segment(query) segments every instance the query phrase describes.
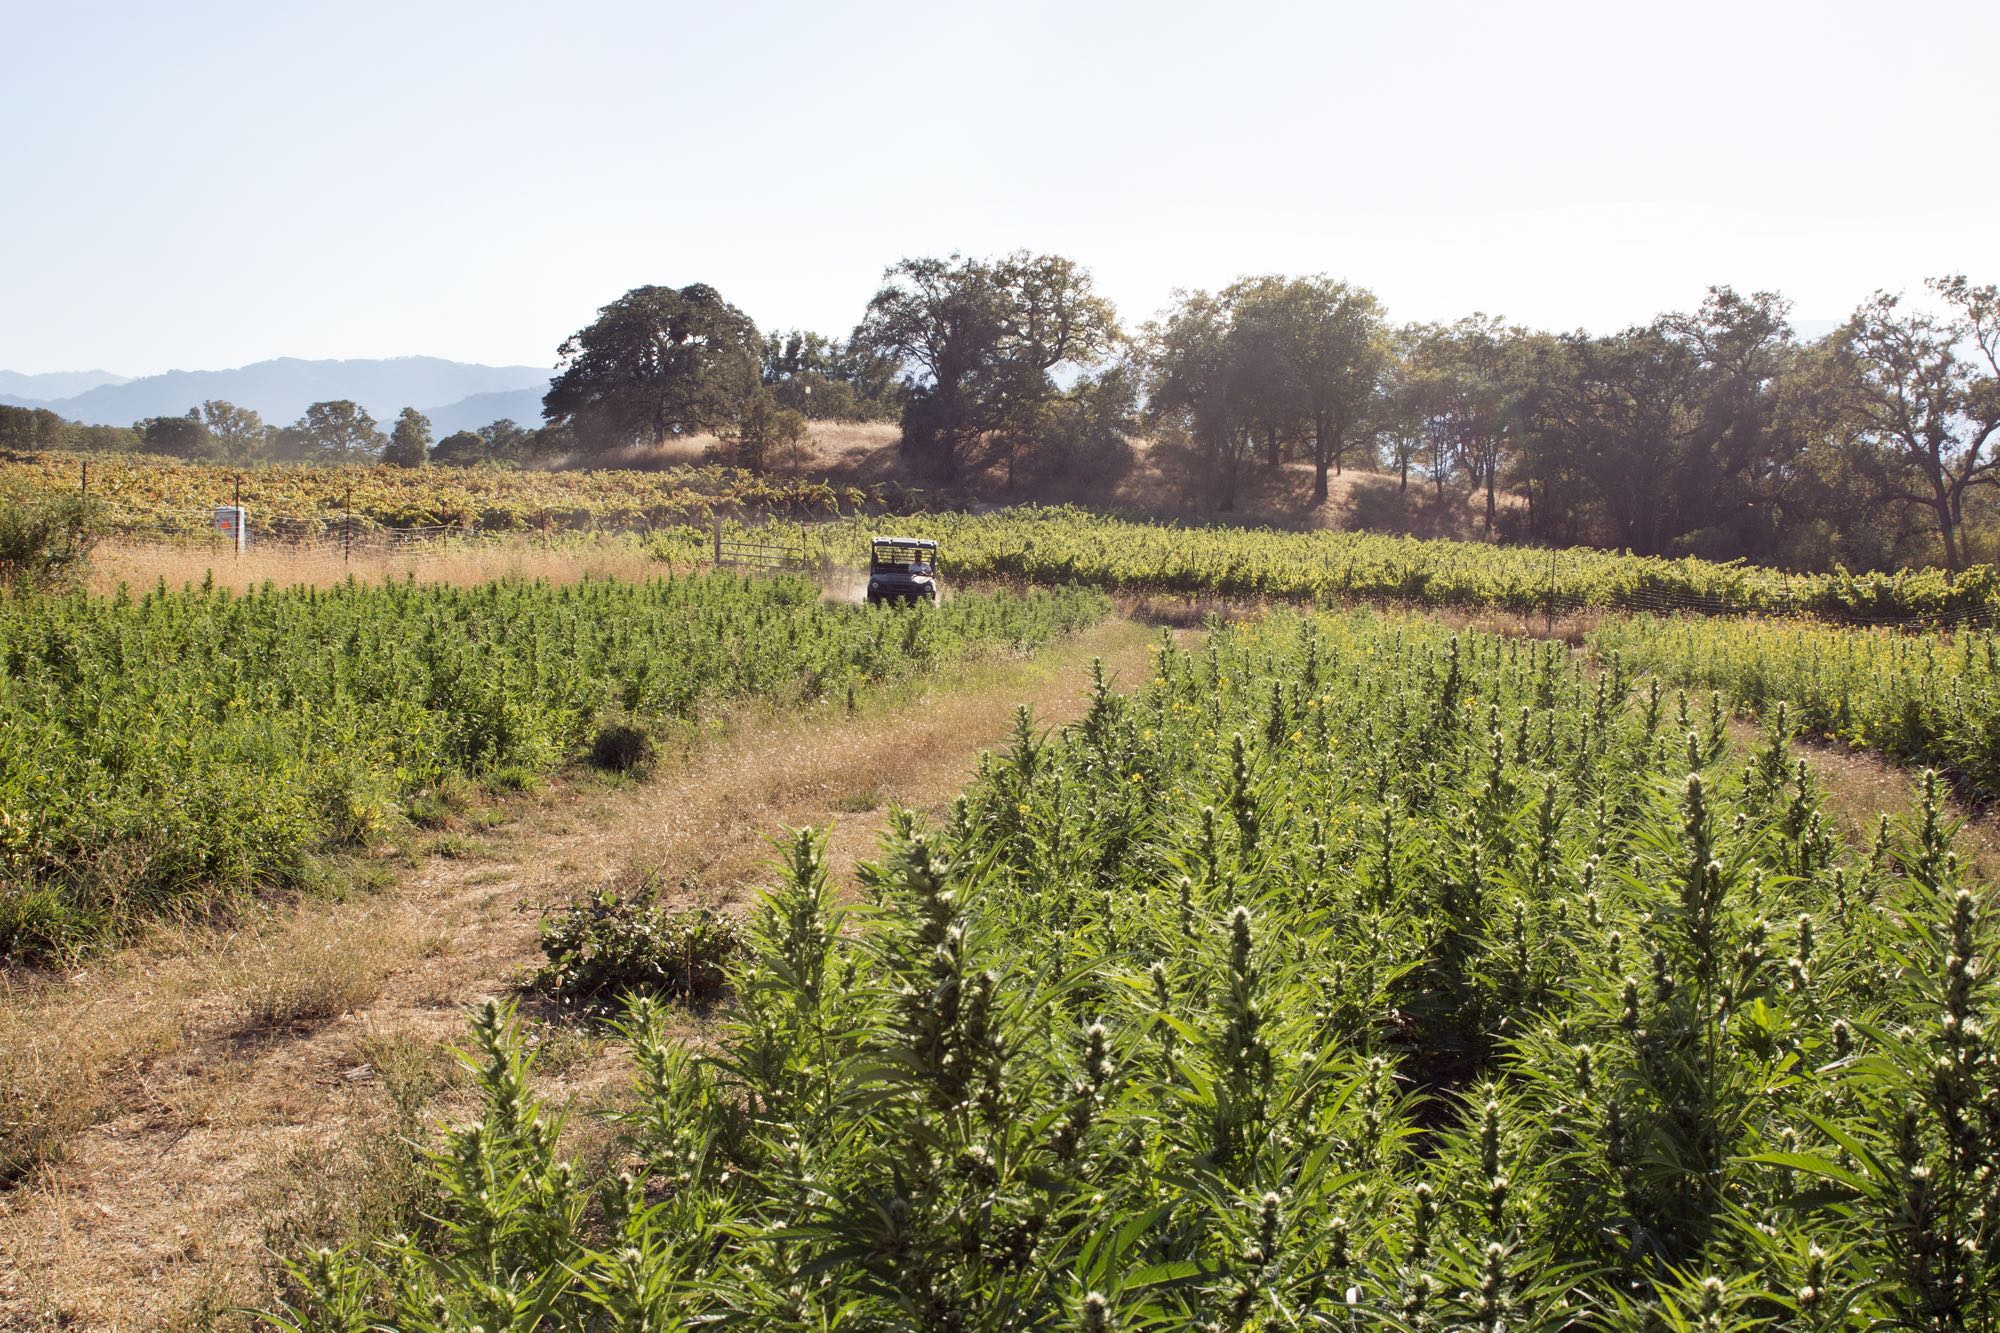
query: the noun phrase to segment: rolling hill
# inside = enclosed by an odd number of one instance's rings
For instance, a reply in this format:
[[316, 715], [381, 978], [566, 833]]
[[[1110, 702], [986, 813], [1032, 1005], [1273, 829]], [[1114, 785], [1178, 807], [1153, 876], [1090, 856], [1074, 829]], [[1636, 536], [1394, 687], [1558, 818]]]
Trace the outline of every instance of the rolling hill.
[[431, 422], [435, 436], [440, 439], [457, 431], [472, 430], [503, 419], [509, 419], [524, 427], [533, 428], [542, 422], [541, 400], [548, 387], [546, 377], [540, 384], [519, 389], [477, 393], [450, 403], [420, 409]]
[[79, 394], [103, 385], [113, 385], [127, 383], [129, 378], [101, 370], [68, 372], [28, 373], [0, 369], [0, 401], [16, 405], [40, 406], [52, 401]]
[[[295, 420], [311, 402], [351, 398], [384, 423], [408, 405], [449, 420], [450, 426], [435, 418], [441, 433], [509, 416], [534, 425], [551, 372], [542, 367], [478, 365], [428, 357], [400, 357], [383, 359], [317, 360], [278, 358], [223, 371], [174, 371], [128, 380], [98, 372], [30, 376], [0, 371], [0, 402], [51, 409], [67, 419], [88, 424], [125, 425], [150, 416], [181, 414], [207, 400], [220, 399], [258, 411], [268, 423], [281, 424]], [[487, 415], [485, 405], [467, 406], [470, 399], [502, 398]], [[74, 383], [97, 380], [78, 391]]]

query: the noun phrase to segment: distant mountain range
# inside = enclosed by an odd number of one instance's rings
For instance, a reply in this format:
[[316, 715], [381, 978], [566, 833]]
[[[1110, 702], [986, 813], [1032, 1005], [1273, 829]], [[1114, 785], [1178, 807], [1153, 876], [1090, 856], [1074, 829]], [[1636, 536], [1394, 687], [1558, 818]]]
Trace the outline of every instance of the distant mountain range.
[[48, 400], [69, 397], [102, 385], [128, 383], [128, 378], [100, 370], [35, 374], [0, 370], [0, 401], [15, 403], [28, 400]]
[[533, 428], [542, 424], [542, 399], [549, 386], [550, 375], [544, 371], [541, 379], [531, 387], [473, 394], [448, 404], [421, 410], [431, 422], [435, 436], [440, 439], [461, 430], [473, 430], [500, 420], [511, 420], [524, 427]]
[[68, 420], [101, 425], [128, 425], [147, 417], [183, 414], [207, 400], [223, 400], [257, 411], [269, 425], [289, 425], [313, 402], [350, 398], [386, 427], [405, 406], [415, 406], [429, 418], [438, 437], [509, 417], [525, 427], [541, 423], [540, 402], [553, 374], [547, 367], [471, 365], [432, 357], [401, 357], [388, 359], [312, 360], [280, 358], [220, 371], [176, 371], [130, 379], [99, 371], [31, 375], [0, 370], [0, 404], [51, 409]]

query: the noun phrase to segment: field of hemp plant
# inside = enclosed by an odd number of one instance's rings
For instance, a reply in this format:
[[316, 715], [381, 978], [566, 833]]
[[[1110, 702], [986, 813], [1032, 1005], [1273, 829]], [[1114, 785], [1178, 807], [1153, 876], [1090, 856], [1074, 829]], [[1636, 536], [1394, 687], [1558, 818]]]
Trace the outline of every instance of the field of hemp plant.
[[853, 894], [836, 890], [814, 831], [791, 836], [779, 880], [749, 916], [719, 1047], [691, 1053], [656, 1000], [633, 1003], [620, 1025], [636, 1070], [623, 1169], [587, 1176], [558, 1154], [560, 1117], [538, 1103], [505, 1007], [479, 1015], [472, 1051], [485, 1108], [431, 1159], [433, 1204], [409, 1234], [301, 1257], [284, 1323], [301, 1328], [1425, 1328], [1993, 1328], [2000, 1317], [2000, 1079], [1995, 1078], [1991, 919], [1956, 859], [1937, 781], [1870, 846], [1845, 846], [1783, 731], [1734, 745], [1719, 696], [1696, 700], [1553, 645], [1449, 631], [1430, 622], [1355, 614], [1216, 628], [1191, 652], [1163, 639], [1149, 679], [1125, 695], [1098, 681], [1080, 721], [1047, 735], [1027, 720], [935, 826], [899, 815]]

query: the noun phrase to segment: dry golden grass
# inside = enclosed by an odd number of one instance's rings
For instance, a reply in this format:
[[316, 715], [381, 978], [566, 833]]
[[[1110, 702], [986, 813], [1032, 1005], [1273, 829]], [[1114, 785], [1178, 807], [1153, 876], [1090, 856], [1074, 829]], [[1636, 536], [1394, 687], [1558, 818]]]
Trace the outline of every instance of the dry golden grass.
[[[277, 1274], [267, 1244], [336, 1243], [390, 1223], [413, 1187], [398, 1135], [465, 1111], [464, 1092], [441, 1077], [438, 1050], [463, 1040], [465, 1006], [515, 990], [539, 960], [535, 909], [613, 879], [652, 871], [704, 901], [736, 905], [769, 874], [770, 837], [789, 824], [830, 824], [837, 867], [870, 853], [888, 802], [936, 809], [968, 778], [978, 748], [1003, 741], [1017, 702], [1051, 721], [1074, 715], [1084, 694], [1084, 664], [1096, 653], [1129, 682], [1145, 668], [1149, 631], [1114, 621], [1032, 659], [1000, 655], [847, 716], [835, 705], [790, 715], [756, 710], [710, 726], [649, 783], [562, 783], [507, 798], [509, 817], [483, 856], [429, 860], [396, 890], [273, 908], [257, 929], [155, 936], [72, 978], [23, 983], [0, 999], [0, 1050], [38, 1033], [33, 1066], [39, 1104], [76, 1094], [63, 1154], [0, 1197], [0, 1327], [201, 1327], [234, 1306], [269, 1303]], [[555, 1102], [585, 1107], [617, 1102], [629, 1077], [616, 1054], [552, 1029], [538, 1079]], [[614, 1145], [589, 1117], [572, 1116], [570, 1150], [595, 1158]], [[690, 1019], [689, 1041], [707, 1040], [702, 1023]]]
[[359, 917], [330, 903], [275, 909], [266, 924], [225, 932], [158, 927], [148, 939], [63, 978], [16, 974], [0, 992], [0, 1157], [20, 1170], [61, 1159], [65, 1145], [115, 1105], [120, 1074], [174, 1056], [205, 1035], [240, 1034], [337, 1015], [367, 999], [379, 977], [404, 958], [436, 946], [420, 920], [395, 913]]
[[[895, 467], [894, 445], [901, 439], [900, 427], [893, 423], [815, 421], [810, 424], [807, 436], [797, 448], [778, 451], [766, 462], [773, 472], [825, 476], [840, 482], [859, 481], [861, 474], [884, 474]], [[733, 464], [731, 448], [712, 433], [701, 433], [654, 445], [636, 446], [591, 456], [589, 467], [654, 470], [711, 463]]]
[[108, 1086], [117, 1070], [173, 1052], [184, 1038], [187, 1006], [199, 988], [200, 962], [176, 948], [151, 959], [137, 949], [67, 978], [12, 977], [0, 989], [0, 1159], [6, 1179], [61, 1160], [78, 1134], [101, 1118], [109, 1101]]
[[[1801, 742], [1795, 748], [1808, 759], [1814, 775], [1838, 819], [1841, 833], [1855, 846], [1868, 846], [1874, 842], [1881, 814], [1905, 815], [1917, 809], [1921, 799], [1921, 777], [1873, 754], [1816, 742]], [[1992, 811], [1980, 811], [1951, 801], [1950, 814], [1962, 823], [1953, 844], [1974, 878], [1989, 885], [2000, 885], [2000, 821]], [[1762, 736], [1746, 726], [1746, 741], [1755, 744]]]
[[[200, 1133], [220, 1133], [263, 1114], [254, 1085], [263, 1074], [240, 1044], [282, 1035], [299, 1024], [324, 1022], [373, 998], [384, 976], [437, 946], [419, 905], [382, 895], [340, 903], [313, 902], [269, 911], [264, 920], [228, 931], [159, 927], [145, 940], [67, 977], [14, 976], [0, 996], [0, 1155], [26, 1174], [0, 1201], [0, 1328], [52, 1299], [65, 1320], [113, 1328], [123, 1296], [78, 1306], [66, 1296], [63, 1275], [83, 1263], [72, 1242], [81, 1217], [86, 1230], [144, 1213], [177, 1187], [145, 1173], [150, 1149]], [[245, 1261], [225, 1240], [230, 1227], [214, 1218], [192, 1217], [169, 1227], [162, 1237], [120, 1232], [116, 1245], [169, 1248], [171, 1263], [191, 1263], [213, 1276], [209, 1254]], [[43, 1235], [17, 1245], [11, 1233], [22, 1213], [44, 1216]], [[165, 1284], [176, 1308], [198, 1309], [208, 1297], [176, 1281]], [[117, 1169], [115, 1189], [96, 1185], [102, 1161], [128, 1160], [132, 1169]], [[86, 1216], [72, 1205], [79, 1193], [93, 1201]]]
[[344, 1078], [379, 1090], [379, 1097], [355, 1099], [351, 1115], [328, 1136], [295, 1143], [275, 1159], [260, 1162], [247, 1190], [249, 1211], [260, 1220], [265, 1244], [272, 1253], [289, 1254], [409, 1229], [422, 1202], [423, 1173], [420, 1147], [441, 1098], [461, 1087], [461, 1069], [456, 1055], [443, 1045], [400, 1034], [365, 1037], [354, 1046]]
[[98, 1099], [96, 1069], [80, 1045], [12, 1016], [0, 1024], [0, 1183], [59, 1159], [71, 1140], [94, 1120]]
[[[297, 1154], [299, 1167], [282, 1193], [295, 1210], [309, 1207], [304, 1191], [363, 1210], [392, 1184], [382, 1173], [391, 1132], [358, 1127], [356, 1141], [317, 1151], [313, 1115], [324, 1094], [299, 1068], [297, 1049], [323, 1041], [353, 1046], [344, 1017], [378, 997], [385, 977], [436, 952], [440, 942], [421, 901], [378, 896], [274, 910], [260, 928], [158, 936], [76, 976], [15, 994], [0, 1011], [0, 1050], [33, 1053], [12, 1094], [61, 1112], [33, 1148], [41, 1164], [0, 1200], [0, 1328], [42, 1319], [63, 1327], [207, 1326], [250, 1294], [268, 1292], [272, 1272], [242, 1195], [254, 1180], [268, 1180], [271, 1158]], [[268, 1153], [238, 1157], [232, 1145], [268, 1135]], [[97, 1287], [86, 1276], [109, 1271], [120, 1280]]]
[[658, 470], [723, 462], [724, 446], [713, 434], [704, 433], [655, 444], [623, 447], [564, 461], [563, 467], [586, 467], [619, 470]]
[[243, 1032], [262, 1032], [339, 1017], [373, 997], [383, 975], [395, 964], [431, 946], [423, 935], [411, 940], [393, 936], [409, 923], [387, 919], [382, 913], [360, 916], [324, 908], [301, 913], [273, 938], [267, 937], [223, 951], [215, 990], [235, 1004]]
[[[972, 664], [944, 680], [899, 692], [893, 707], [875, 707], [833, 727], [811, 717], [785, 720], [737, 738], [723, 763], [705, 766], [706, 778], [688, 789], [659, 784], [640, 789], [630, 807], [634, 817], [606, 823], [553, 868], [580, 888], [593, 887], [609, 868], [617, 879], [652, 873], [671, 883], [692, 879], [710, 900], [738, 902], [767, 876], [771, 851], [767, 840], [780, 826], [831, 825], [830, 849], [837, 872], [867, 854], [891, 804], [940, 812], [967, 778], [974, 754], [1004, 738], [1016, 704], [1028, 704], [1044, 720], [1069, 716], [1082, 691], [1077, 673], [1092, 648], [1105, 655], [1108, 670], [1129, 685], [1137, 681], [1152, 637], [1140, 628], [1118, 622], [1086, 636], [1081, 645], [1035, 661], [998, 659]], [[761, 811], [761, 818], [742, 820], [735, 811]]]
[[545, 579], [566, 584], [587, 577], [648, 578], [667, 573], [669, 566], [624, 541], [581, 542], [572, 547], [552, 548], [519, 537], [446, 544], [400, 554], [368, 549], [345, 557], [337, 545], [255, 547], [239, 556], [224, 547], [205, 542], [173, 543], [112, 540], [99, 545], [89, 579], [91, 590], [109, 594], [121, 584], [140, 591], [164, 579], [170, 588], [200, 583], [211, 577], [220, 586], [239, 589], [255, 587], [268, 580], [282, 587], [301, 584], [325, 587], [353, 578], [370, 582], [413, 577], [419, 582], [472, 586], [503, 578]]
[[[1247, 525], [1299, 530], [1366, 530], [1466, 540], [1486, 539], [1483, 492], [1471, 492], [1455, 480], [1440, 494], [1416, 476], [1404, 487], [1395, 473], [1350, 468], [1328, 478], [1328, 498], [1318, 505], [1311, 498], [1313, 469], [1308, 462], [1286, 462], [1273, 469], [1259, 459], [1244, 462], [1234, 509], [1219, 513], [1206, 509], [1214, 488], [1186, 475], [1188, 463], [1170, 449], [1143, 438], [1134, 441], [1133, 465], [1106, 493], [1086, 493], [1076, 498], [1142, 513], [1189, 518], [1209, 518]], [[1517, 521], [1526, 504], [1522, 497], [1503, 493], [1496, 498], [1501, 521]], [[1042, 499], [1067, 499], [1060, 486]]]
[[1540, 612], [1519, 613], [1495, 609], [1475, 610], [1446, 608], [1423, 608], [1422, 613], [1452, 627], [1511, 637], [1556, 639], [1573, 648], [1583, 645], [1591, 631], [1597, 628], [1604, 618], [1603, 613], [1592, 610], [1565, 612], [1551, 618]]

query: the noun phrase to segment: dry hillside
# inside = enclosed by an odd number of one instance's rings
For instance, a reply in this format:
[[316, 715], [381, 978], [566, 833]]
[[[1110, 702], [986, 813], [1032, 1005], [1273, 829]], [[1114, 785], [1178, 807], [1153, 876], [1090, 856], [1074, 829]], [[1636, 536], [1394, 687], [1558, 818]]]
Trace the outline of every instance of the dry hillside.
[[[1333, 528], [1470, 539], [1484, 536], [1484, 498], [1455, 480], [1439, 494], [1414, 475], [1405, 488], [1394, 473], [1349, 469], [1330, 479], [1330, 496], [1323, 506], [1312, 503], [1312, 468], [1308, 462], [1285, 462], [1274, 470], [1260, 461], [1245, 461], [1237, 506], [1225, 513], [1207, 508], [1207, 489], [1186, 476], [1184, 465], [1147, 437], [1134, 439], [1131, 466], [1121, 474], [1009, 480], [1001, 466], [969, 477], [953, 495], [976, 505], [1073, 503], [1165, 518], [1214, 518], [1293, 530]], [[896, 485], [909, 488], [943, 490], [899, 452], [900, 431], [894, 424], [816, 422], [804, 447], [774, 459], [776, 471], [846, 486]], [[711, 435], [702, 435], [650, 448], [627, 450], [593, 460], [594, 465], [651, 469], [727, 460], [726, 448]], [[1500, 496], [1501, 518], [1521, 505], [1517, 496]]]

